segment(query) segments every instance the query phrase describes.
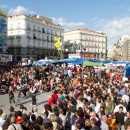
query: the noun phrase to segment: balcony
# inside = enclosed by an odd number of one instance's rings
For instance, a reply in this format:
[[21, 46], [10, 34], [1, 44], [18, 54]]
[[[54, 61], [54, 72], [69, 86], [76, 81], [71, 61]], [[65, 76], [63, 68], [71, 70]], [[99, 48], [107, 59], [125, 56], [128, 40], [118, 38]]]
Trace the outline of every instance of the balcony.
[[17, 30], [20, 30], [21, 28], [22, 27], [17, 27]]
[[33, 39], [36, 40], [38, 38], [35, 36], [33, 36]]
[[14, 36], [8, 36], [8, 39], [13, 40], [14, 40]]
[[41, 33], [41, 30], [39, 30], [37, 31]]
[[17, 39], [21, 39], [21, 35], [17, 35], [16, 37]]
[[27, 30], [31, 30], [31, 28], [29, 27], [27, 27]]
[[33, 31], [38, 31], [35, 29], [33, 29]]
[[22, 48], [22, 46], [20, 45], [15, 45], [14, 48]]
[[14, 30], [14, 28], [12, 27], [10, 28], [8, 29], [10, 30]]
[[31, 39], [31, 36], [27, 36], [28, 39]]
[[33, 47], [28, 45], [27, 48], [28, 49], [32, 49]]
[[39, 41], [41, 41], [41, 38], [38, 38]]

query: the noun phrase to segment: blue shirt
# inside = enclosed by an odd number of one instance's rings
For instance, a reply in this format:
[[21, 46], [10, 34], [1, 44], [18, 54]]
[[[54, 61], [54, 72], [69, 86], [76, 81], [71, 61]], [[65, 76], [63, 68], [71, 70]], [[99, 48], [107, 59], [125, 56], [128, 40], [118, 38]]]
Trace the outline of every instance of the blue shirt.
[[122, 88], [119, 93], [123, 96], [125, 92], [124, 88], [123, 90]]

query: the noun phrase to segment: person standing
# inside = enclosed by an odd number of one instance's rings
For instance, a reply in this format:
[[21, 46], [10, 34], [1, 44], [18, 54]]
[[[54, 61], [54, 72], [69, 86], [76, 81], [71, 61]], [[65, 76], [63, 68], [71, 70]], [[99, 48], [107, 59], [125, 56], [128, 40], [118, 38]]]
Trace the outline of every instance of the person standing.
[[9, 101], [11, 106], [12, 101], [15, 107], [15, 101], [14, 92], [12, 86], [9, 86], [9, 92], [8, 90], [9, 97]]
[[36, 105], [36, 89], [33, 84], [32, 87], [30, 89], [31, 95], [32, 93], [32, 105]]

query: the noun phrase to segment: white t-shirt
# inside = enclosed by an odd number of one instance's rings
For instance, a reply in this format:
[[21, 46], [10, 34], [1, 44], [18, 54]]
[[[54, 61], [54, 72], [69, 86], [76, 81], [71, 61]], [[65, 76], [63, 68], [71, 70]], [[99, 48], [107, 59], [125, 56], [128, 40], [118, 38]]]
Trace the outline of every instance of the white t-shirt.
[[129, 100], [129, 96], [125, 94], [125, 95], [122, 96], [122, 97], [127, 103], [128, 105]]
[[84, 103], [79, 103], [80, 104], [77, 106], [81, 107], [84, 111]]
[[100, 110], [100, 107], [103, 105], [101, 103], [97, 103], [95, 108], [95, 112], [98, 114]]
[[114, 112], [119, 112], [119, 107], [122, 106], [123, 108], [123, 112], [126, 113], [127, 111], [125, 107], [122, 105], [120, 104], [116, 106], [114, 110]]

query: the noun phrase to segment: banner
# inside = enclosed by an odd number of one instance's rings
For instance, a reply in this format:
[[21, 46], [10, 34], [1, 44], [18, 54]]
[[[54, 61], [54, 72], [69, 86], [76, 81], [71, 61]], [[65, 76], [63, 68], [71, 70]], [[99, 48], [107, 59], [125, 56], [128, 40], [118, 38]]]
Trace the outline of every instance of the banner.
[[61, 38], [59, 38], [55, 37], [55, 46], [57, 49], [60, 56], [60, 59], [63, 59], [62, 50], [61, 46], [62, 46]]
[[12, 55], [10, 55], [0, 54], [0, 62], [8, 62], [12, 61]]
[[81, 57], [94, 57], [94, 54], [83, 54], [85, 55], [81, 54]]

